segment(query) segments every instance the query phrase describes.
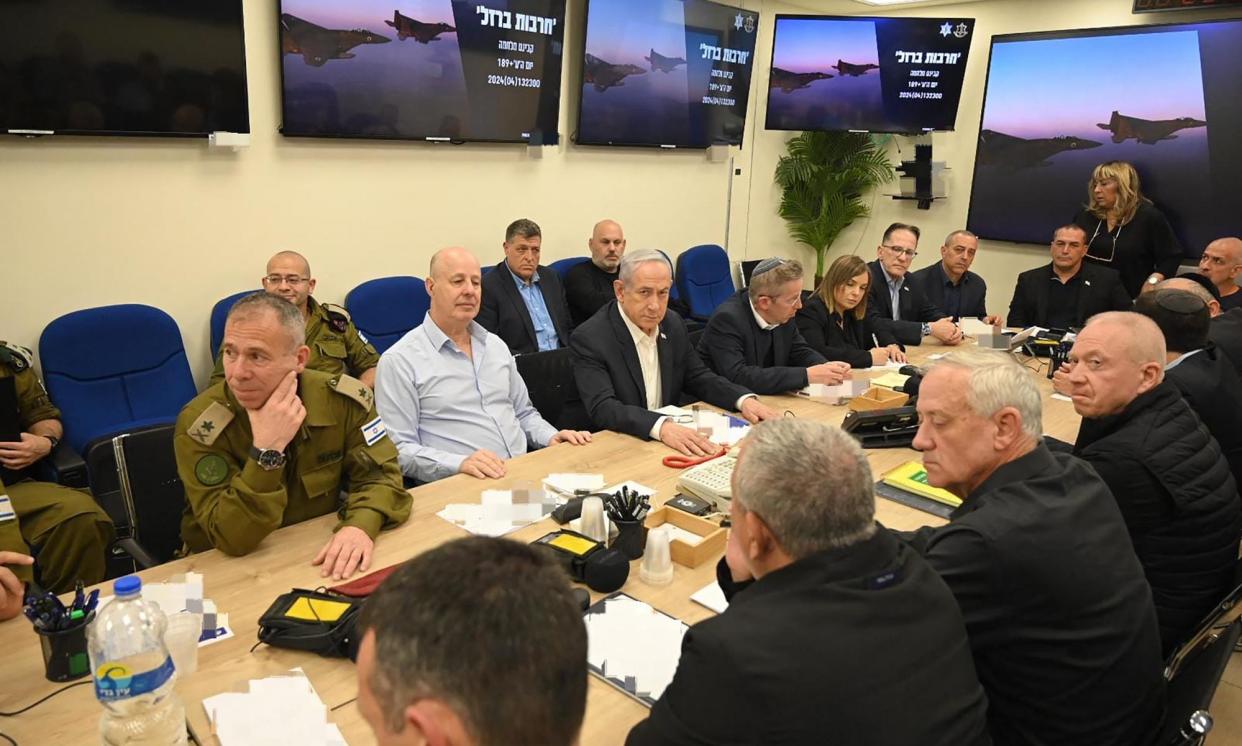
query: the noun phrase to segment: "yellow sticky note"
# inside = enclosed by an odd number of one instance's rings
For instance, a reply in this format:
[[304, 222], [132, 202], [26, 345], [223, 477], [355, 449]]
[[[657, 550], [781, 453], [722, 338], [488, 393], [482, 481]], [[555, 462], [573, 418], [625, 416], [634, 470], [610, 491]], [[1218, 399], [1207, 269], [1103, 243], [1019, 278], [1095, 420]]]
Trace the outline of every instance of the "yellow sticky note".
[[301, 597], [296, 600], [285, 613], [285, 616], [290, 618], [309, 621], [335, 622], [347, 611], [351, 608], [351, 604], [337, 601]]

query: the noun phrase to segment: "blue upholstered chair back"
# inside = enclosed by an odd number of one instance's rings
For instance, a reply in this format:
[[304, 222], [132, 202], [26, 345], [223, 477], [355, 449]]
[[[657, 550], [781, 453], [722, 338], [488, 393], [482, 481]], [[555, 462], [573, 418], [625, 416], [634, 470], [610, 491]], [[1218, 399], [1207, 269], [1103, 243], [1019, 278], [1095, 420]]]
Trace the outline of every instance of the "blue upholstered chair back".
[[184, 405], [196, 394], [179, 327], [167, 313], [147, 305], [127, 304], [80, 310], [57, 318], [46, 327], [39, 341], [40, 360], [46, 385], [54, 403], [62, 410], [66, 441], [79, 454], [90, 441], [145, 426], [173, 422]]
[[224, 329], [228, 313], [236, 302], [257, 290], [248, 290], [232, 294], [220, 300], [213, 306], [210, 317], [210, 358], [214, 361], [222, 345]]
[[347, 295], [345, 303], [355, 325], [381, 354], [409, 331], [422, 323], [430, 305], [423, 278], [411, 276], [394, 276], [367, 281], [357, 286]]
[[573, 257], [557, 260], [551, 263], [550, 267], [557, 272], [563, 282], [569, 270], [579, 264], [590, 261], [590, 257], [580, 257]]
[[681, 296], [689, 306], [693, 318], [704, 320], [710, 317], [717, 306], [734, 294], [735, 290], [727, 254], [722, 247], [715, 245], [700, 245], [691, 248], [680, 254], [677, 261], [676, 280]]

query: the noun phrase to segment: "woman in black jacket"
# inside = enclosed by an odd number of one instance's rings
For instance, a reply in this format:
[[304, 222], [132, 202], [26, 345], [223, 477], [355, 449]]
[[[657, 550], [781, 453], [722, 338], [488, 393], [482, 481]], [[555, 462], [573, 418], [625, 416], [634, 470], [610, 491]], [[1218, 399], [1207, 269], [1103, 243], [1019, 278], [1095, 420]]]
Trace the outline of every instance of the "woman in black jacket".
[[803, 304], [796, 316], [796, 323], [807, 343], [828, 359], [845, 361], [855, 368], [867, 368], [889, 362], [907, 362], [904, 352], [882, 320], [869, 319], [865, 313], [871, 275], [864, 260], [854, 254], [836, 258], [817, 289], [812, 293], [804, 293]]

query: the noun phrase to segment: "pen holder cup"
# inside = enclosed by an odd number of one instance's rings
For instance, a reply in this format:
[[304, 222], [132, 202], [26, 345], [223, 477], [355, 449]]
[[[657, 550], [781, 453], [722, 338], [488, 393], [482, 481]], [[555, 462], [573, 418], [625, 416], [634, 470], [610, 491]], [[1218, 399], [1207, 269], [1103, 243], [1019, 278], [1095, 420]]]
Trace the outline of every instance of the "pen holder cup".
[[94, 619], [94, 610], [81, 623], [68, 629], [52, 631], [34, 629], [40, 638], [46, 677], [50, 682], [66, 682], [81, 678], [90, 674], [90, 666], [86, 633], [87, 627]]
[[642, 521], [622, 521], [613, 519], [613, 524], [617, 530], [617, 534], [611, 543], [611, 547], [619, 551], [630, 560], [635, 560], [642, 557], [646, 546], [648, 528]]

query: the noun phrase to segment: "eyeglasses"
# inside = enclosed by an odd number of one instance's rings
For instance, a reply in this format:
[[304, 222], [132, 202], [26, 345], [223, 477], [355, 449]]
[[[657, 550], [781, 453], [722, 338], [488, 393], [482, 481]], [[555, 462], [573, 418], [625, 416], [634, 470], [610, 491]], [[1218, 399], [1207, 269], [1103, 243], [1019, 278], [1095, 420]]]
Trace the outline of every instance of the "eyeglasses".
[[801, 293], [789, 296], [762, 295], [758, 297], [766, 297], [770, 299], [774, 302], [778, 302], [784, 305], [791, 307], [796, 306], [799, 302], [801, 298]]
[[882, 244], [882, 247], [900, 256], [912, 259], [917, 256], [917, 250], [904, 248], [899, 246], [887, 245]]
[[264, 282], [269, 285], [278, 286], [282, 284], [287, 284], [292, 286], [296, 286], [308, 282], [311, 278], [306, 278], [296, 275], [284, 275], [272, 274], [263, 278]]

